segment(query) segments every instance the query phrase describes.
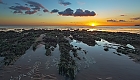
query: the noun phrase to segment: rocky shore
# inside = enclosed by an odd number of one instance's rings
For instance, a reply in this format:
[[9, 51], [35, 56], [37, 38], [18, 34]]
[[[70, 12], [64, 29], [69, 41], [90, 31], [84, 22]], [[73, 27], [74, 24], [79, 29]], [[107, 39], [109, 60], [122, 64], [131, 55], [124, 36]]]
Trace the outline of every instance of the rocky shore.
[[[138, 62], [140, 61], [140, 49], [139, 47], [131, 48], [127, 46], [127, 44], [140, 46], [140, 34], [136, 34], [119, 32], [107, 32], [95, 31], [77, 30], [72, 31], [68, 30], [57, 30], [59, 29], [51, 30], [39, 29], [37, 30], [31, 29], [29, 30], [24, 30], [21, 32], [10, 31], [4, 32], [6, 31], [0, 31], [0, 57], [4, 57], [5, 58], [1, 61], [0, 62], [0, 66], [6, 66], [14, 64], [18, 58], [24, 54], [26, 53], [24, 52], [32, 46], [34, 52], [37, 48], [37, 45], [40, 44], [44, 44], [45, 46], [46, 51], [45, 55], [47, 56], [51, 56], [51, 52], [55, 49], [58, 44], [59, 46], [59, 51], [61, 52], [60, 57], [60, 63], [58, 64], [59, 70], [59, 74], [71, 79], [72, 80], [74, 79], [78, 70], [77, 66], [73, 57], [78, 59], [79, 60], [84, 59], [80, 57], [79, 57], [77, 53], [78, 50], [83, 50], [86, 55], [87, 53], [87, 51], [82, 49], [81, 47], [77, 47], [70, 44], [70, 40], [76, 40], [84, 43], [88, 45], [88, 46], [92, 46], [99, 45], [95, 42], [97, 41], [101, 41], [101, 39], [107, 40], [108, 41], [112, 43], [114, 43], [121, 44], [116, 48], [114, 49], [119, 53], [114, 53], [119, 55], [123, 54], [127, 55], [135, 61]], [[105, 46], [103, 50], [108, 51], [108, 50], [113, 47], [107, 46]], [[73, 56], [70, 55], [70, 52], [72, 52]]]

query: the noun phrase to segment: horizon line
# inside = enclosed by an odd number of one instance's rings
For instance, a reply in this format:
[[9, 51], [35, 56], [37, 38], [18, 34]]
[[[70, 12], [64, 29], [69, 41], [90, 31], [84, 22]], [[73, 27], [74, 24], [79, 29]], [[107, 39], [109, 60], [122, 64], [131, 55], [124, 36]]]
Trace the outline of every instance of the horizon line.
[[90, 27], [103, 26], [136, 26], [134, 25], [98, 25], [94, 26], [86, 25], [0, 25], [1, 26], [86, 26]]

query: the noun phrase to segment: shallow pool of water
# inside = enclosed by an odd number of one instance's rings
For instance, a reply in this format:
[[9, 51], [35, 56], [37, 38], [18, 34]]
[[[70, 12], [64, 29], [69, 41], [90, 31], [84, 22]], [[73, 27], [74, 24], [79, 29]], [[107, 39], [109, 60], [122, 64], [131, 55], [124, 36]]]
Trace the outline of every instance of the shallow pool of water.
[[[118, 44], [110, 43], [109, 42], [102, 39], [101, 41], [96, 41], [96, 45], [94, 46], [89, 46], [86, 44], [82, 42], [75, 40], [71, 41], [70, 44], [72, 44], [76, 49], [76, 47], [80, 47], [82, 49], [77, 51], [80, 60], [74, 57], [72, 53], [73, 52], [69, 52], [75, 62], [77, 67], [75, 80], [140, 80], [140, 73], [139, 75], [140, 69], [140, 64], [139, 64], [135, 62], [126, 55], [119, 53], [119, 55], [115, 54], [116, 52], [117, 54], [116, 48], [121, 45]], [[36, 47], [38, 48], [34, 51], [32, 50], [32, 46], [27, 50], [25, 54], [20, 57], [13, 65], [5, 66], [1, 66], [0, 71], [0, 80], [71, 80], [67, 78], [65, 76], [59, 75], [59, 70], [58, 65], [60, 62], [60, 55], [59, 46], [57, 43], [57, 47], [52, 51], [51, 56], [46, 56], [45, 53], [46, 52], [45, 45], [41, 44], [40, 44]], [[108, 50], [105, 50], [106, 45], [107, 46], [109, 46]]]

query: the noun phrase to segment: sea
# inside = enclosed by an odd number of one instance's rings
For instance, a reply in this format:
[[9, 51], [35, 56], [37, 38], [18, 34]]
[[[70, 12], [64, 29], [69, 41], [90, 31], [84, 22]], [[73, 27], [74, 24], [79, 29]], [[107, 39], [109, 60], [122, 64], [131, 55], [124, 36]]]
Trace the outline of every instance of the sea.
[[116, 32], [124, 32], [135, 33], [140, 34], [140, 26], [0, 26], [0, 30], [2, 31], [3, 30], [13, 30], [28, 29], [48, 29], [48, 30], [52, 29], [50, 30], [54, 29], [58, 29], [65, 30], [70, 29], [71, 30], [80, 29], [80, 30], [84, 29], [90, 31], [101, 31]]

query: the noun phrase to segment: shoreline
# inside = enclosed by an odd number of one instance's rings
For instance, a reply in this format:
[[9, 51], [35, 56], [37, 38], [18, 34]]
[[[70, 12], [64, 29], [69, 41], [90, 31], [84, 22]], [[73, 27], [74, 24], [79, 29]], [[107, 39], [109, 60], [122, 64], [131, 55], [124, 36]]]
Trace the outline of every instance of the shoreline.
[[[24, 41], [28, 40], [27, 44], [29, 41], [30, 45], [29, 43], [28, 47], [32, 44], [38, 42], [39, 42], [39, 40], [43, 41], [43, 37], [45, 37], [47, 32], [54, 32], [52, 33], [57, 34], [57, 36], [61, 35], [62, 36], [66, 36], [66, 37], [70, 35], [72, 35], [73, 38], [80, 41], [84, 42], [89, 45], [95, 45], [95, 40], [100, 41], [102, 39], [106, 40], [112, 43], [120, 44], [126, 46], [128, 44], [132, 45], [133, 46], [137, 49], [140, 50], [140, 34], [133, 33], [121, 32], [114, 32], [98, 31], [88, 31], [84, 29], [80, 30], [79, 29], [73, 30], [62, 30], [56, 29], [52, 30], [40, 29], [30, 29], [28, 30], [24, 30], [20, 32], [12, 31], [14, 30], [10, 31], [0, 31], [1, 36], [0, 34], [1, 41], [4, 40], [4, 42], [8, 42], [9, 39], [9, 44], [13, 45], [18, 45], [17, 44], [18, 41], [20, 41], [19, 47], [21, 43], [22, 44], [23, 41], [26, 44], [26, 42]], [[10, 35], [12, 39], [13, 38], [13, 41], [8, 38]], [[14, 41], [15, 41], [17, 42], [15, 43], [13, 44], [13, 42]], [[27, 46], [26, 45], [23, 47], [26, 47], [27, 50]], [[15, 37], [18, 39], [14, 39], [14, 38]], [[48, 36], [52, 36], [50, 35], [52, 34], [48, 35]], [[21, 52], [23, 53], [26, 51]], [[5, 36], [4, 38], [2, 37]], [[17, 35], [19, 36], [16, 36]], [[91, 43], [92, 42], [94, 43]]]
[[[107, 44], [108, 45], [103, 45], [103, 50], [105, 51], [105, 53], [109, 51], [111, 49], [116, 51], [113, 53], [119, 56], [123, 55], [122, 54], [126, 55], [132, 59], [137, 63], [139, 63], [140, 61], [140, 48], [136, 46], [136, 48], [130, 48], [126, 46], [127, 44], [134, 45], [140, 45], [140, 34], [136, 34], [123, 32], [112, 32], [96, 31], [76, 30], [70, 31], [72, 30], [61, 30], [57, 29], [51, 30], [39, 29], [37, 30], [31, 29], [29, 30], [24, 30], [21, 32], [10, 31], [4, 32], [5, 31], [0, 31], [0, 42], [1, 40], [0, 47], [0, 56], [5, 58], [3, 62], [3, 63], [5, 66], [14, 65], [14, 64], [18, 59], [20, 57], [25, 54], [26, 50], [27, 50], [30, 48], [34, 53], [37, 49], [38, 51], [38, 46], [39, 44], [43, 44], [46, 51], [45, 50], [45, 54], [47, 57], [51, 57], [52, 56], [52, 52], [56, 49], [55, 48], [59, 46], [58, 51], [59, 49], [60, 55], [60, 59], [58, 64], [57, 62], [58, 71], [59, 75], [66, 76], [67, 76], [67, 78], [73, 79], [76, 77], [78, 70], [75, 61], [78, 60], [82, 62], [85, 62], [86, 57], [79, 57], [81, 56], [77, 53], [80, 52], [84, 54], [84, 55], [88, 54], [88, 51], [87, 50], [82, 48], [82, 46], [75, 46], [69, 43], [73, 40], [76, 40], [85, 44], [90, 47], [90, 46], [94, 47], [94, 46], [98, 45], [96, 41], [100, 41], [103, 39], [109, 42], [109, 43], [113, 43], [111, 45]], [[90, 64], [86, 63], [85, 68], [89, 67], [89, 65]], [[121, 44], [119, 45], [114, 45], [116, 48], [113, 47], [113, 44]], [[29, 59], [29, 63], [31, 60], [32, 59]], [[102, 49], [98, 48], [101, 50], [102, 50]], [[73, 56], [73, 57], [71, 56], [72, 54]], [[35, 58], [33, 57], [32, 57], [33, 59]], [[38, 59], [42, 60], [39, 58], [38, 58]], [[69, 73], [69, 75], [66, 74]], [[37, 76], [37, 75], [38, 74], [34, 75]], [[95, 63], [97, 62], [92, 62]]]
[[139, 30], [140, 27], [138, 26], [93, 26], [95, 27], [87, 26], [74, 26], [76, 27], [72, 26], [21, 26], [23, 27], [16, 26], [12, 26], [10, 27], [9, 25], [8, 27], [4, 28], [6, 27], [0, 27], [0, 31], [6, 31], [13, 30], [19, 32], [23, 31], [24, 30], [34, 29], [35, 30], [41, 29], [50, 30], [58, 29], [61, 30], [75, 30], [79, 29], [80, 30], [95, 31], [99, 31], [114, 32], [124, 32], [133, 33], [140, 34], [140, 28]]

